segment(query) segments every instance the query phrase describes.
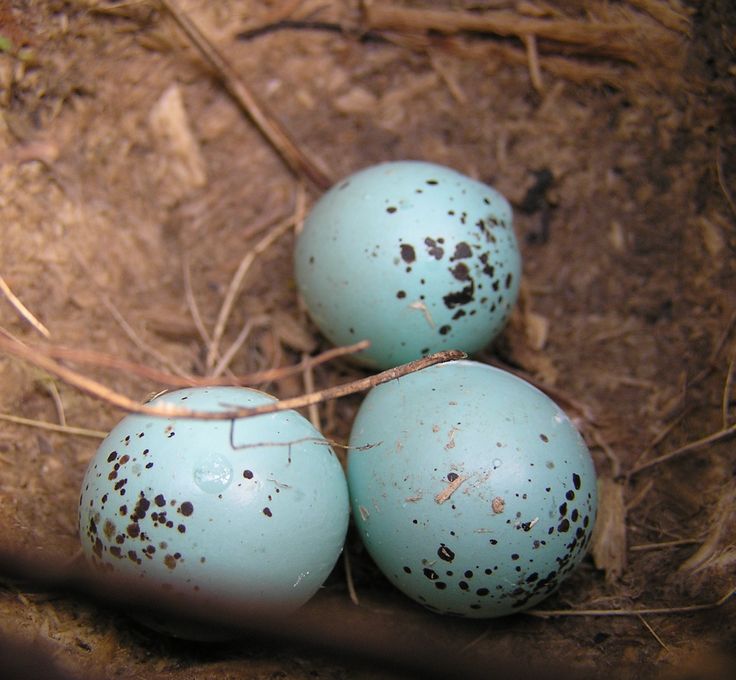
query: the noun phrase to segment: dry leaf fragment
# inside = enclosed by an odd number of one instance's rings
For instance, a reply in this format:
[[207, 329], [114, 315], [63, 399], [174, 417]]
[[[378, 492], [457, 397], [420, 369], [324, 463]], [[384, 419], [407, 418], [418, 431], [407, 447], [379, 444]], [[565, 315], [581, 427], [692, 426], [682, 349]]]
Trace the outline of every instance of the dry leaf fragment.
[[164, 184], [166, 197], [174, 203], [192, 190], [204, 186], [207, 180], [205, 162], [198, 142], [192, 130], [179, 86], [175, 84], [169, 87], [158, 100], [151, 111], [149, 118], [149, 124], [155, 139], [156, 146], [160, 153], [160, 163], [157, 171], [158, 179]]
[[598, 507], [598, 515], [592, 541], [592, 555], [596, 567], [604, 571], [608, 582], [612, 582], [618, 579], [625, 570], [627, 558], [626, 521], [626, 510], [624, 500], [624, 486], [616, 482], [611, 477], [600, 477], [598, 484], [599, 502]]

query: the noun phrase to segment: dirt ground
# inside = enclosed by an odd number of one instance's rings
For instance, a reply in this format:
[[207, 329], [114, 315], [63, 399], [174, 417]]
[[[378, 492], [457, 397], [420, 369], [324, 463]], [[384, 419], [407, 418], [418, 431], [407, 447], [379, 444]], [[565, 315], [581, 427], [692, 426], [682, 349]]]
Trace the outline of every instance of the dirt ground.
[[[456, 659], [488, 670], [508, 659], [618, 677], [721, 677], [730, 666], [729, 648], [736, 647], [736, 584], [736, 459], [734, 455], [736, 327], [736, 11], [728, 0], [585, 1], [422, 0], [389, 3], [407, 13], [386, 12], [387, 3], [328, 0], [180, 0], [176, 4], [192, 18], [317, 168], [335, 180], [376, 161], [413, 158], [446, 164], [495, 186], [511, 200], [524, 263], [523, 298], [509, 327], [479, 359], [511, 368], [546, 388], [581, 426], [594, 457], [604, 491], [595, 552], [541, 609], [565, 610], [553, 619], [526, 615], [488, 622], [447, 619], [426, 613], [390, 588], [351, 533], [347, 545], [359, 607], [351, 603], [343, 561], [317, 597], [336, 628], [361, 630], [361, 664], [324, 646], [245, 639], [215, 646], [184, 644], [143, 629], [111, 605], [9, 576], [0, 577], [0, 630], [75, 677], [166, 678], [371, 678], [400, 673], [383, 660], [365, 661], [377, 646], [406, 639], [407, 649], [453, 649]], [[292, 272], [293, 229], [263, 248], [263, 236], [320, 196], [320, 188], [294, 173], [246, 116], [165, 8], [146, 0], [0, 0], [0, 276], [49, 337], [24, 320], [7, 293], [0, 297], [0, 327], [47, 357], [59, 346], [87, 351], [63, 364], [139, 402], [167, 386], [158, 378], [95, 363], [91, 350], [178, 376], [212, 374], [211, 339], [230, 283], [244, 256], [258, 250], [224, 326], [223, 353], [251, 321], [250, 332], [223, 373], [241, 374], [298, 363], [302, 356], [330, 349], [298, 304]], [[48, 565], [67, 567], [80, 557], [76, 521], [80, 482], [99, 439], [5, 420], [0, 421], [0, 549]], [[105, 432], [122, 412], [6, 350], [0, 354], [0, 414]], [[339, 359], [260, 387], [285, 398], [367, 375]], [[326, 436], [345, 442], [360, 394], [319, 406], [318, 415]], [[478, 28], [464, 20], [490, 12], [507, 22]], [[544, 33], [554, 22], [569, 29]]]

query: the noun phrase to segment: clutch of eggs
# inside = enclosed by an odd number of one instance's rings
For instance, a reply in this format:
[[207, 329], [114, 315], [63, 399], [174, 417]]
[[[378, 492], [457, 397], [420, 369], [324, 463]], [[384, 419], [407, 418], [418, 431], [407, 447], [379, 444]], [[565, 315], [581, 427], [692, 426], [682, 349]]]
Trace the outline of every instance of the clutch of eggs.
[[[272, 612], [289, 612], [310, 599], [329, 575], [343, 547], [349, 516], [347, 485], [341, 464], [320, 433], [296, 411], [282, 411], [233, 421], [127, 415], [105, 438], [89, 465], [82, 484], [79, 512], [79, 526], [84, 556], [94, 567], [161, 588], [199, 610], [216, 601]], [[185, 388], [156, 397], [150, 404], [172, 404], [198, 411], [224, 411], [272, 403], [275, 398], [253, 389], [234, 387]], [[153, 614], [142, 619], [149, 625], [187, 638], [221, 637], [201, 626], [163, 620]]]
[[518, 296], [521, 263], [508, 201], [494, 189], [449, 168], [427, 162], [403, 161], [379, 164], [357, 172], [328, 190], [313, 207], [297, 240], [295, 250], [295, 280], [312, 319], [327, 338], [337, 345], [346, 345], [368, 338], [372, 346], [355, 357], [370, 367], [388, 368], [443, 349], [460, 349], [472, 354], [486, 346], [503, 327]]
[[442, 363], [373, 388], [361, 405], [352, 429], [348, 459], [348, 479], [354, 520], [367, 550], [389, 581], [414, 600], [436, 612], [471, 617], [497, 617], [530, 608], [554, 591], [583, 558], [590, 543], [597, 507], [596, 477], [593, 462], [580, 434], [559, 407], [538, 389], [508, 373], [474, 361]]

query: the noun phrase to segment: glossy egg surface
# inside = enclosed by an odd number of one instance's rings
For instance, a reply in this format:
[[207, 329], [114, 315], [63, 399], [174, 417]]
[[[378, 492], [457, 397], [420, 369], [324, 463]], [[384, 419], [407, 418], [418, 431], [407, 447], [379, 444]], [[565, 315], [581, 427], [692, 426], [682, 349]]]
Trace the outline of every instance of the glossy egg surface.
[[351, 433], [348, 467], [348, 480], [355, 523], [370, 554], [388, 579], [411, 598], [437, 612], [470, 617], [497, 617], [530, 608], [550, 594], [581, 561], [590, 542], [597, 509], [596, 477], [593, 462], [583, 439], [563, 411], [541, 391], [511, 374], [477, 362], [461, 361], [437, 365], [373, 388], [361, 406]]
[[[150, 417], [146, 415], [128, 415], [110, 432], [91, 461], [82, 484], [79, 513], [80, 534], [85, 557], [98, 569], [142, 579], [201, 605], [210, 599], [282, 611], [294, 610], [311, 598], [328, 576], [342, 550], [349, 514], [347, 488], [342, 466], [325, 440], [306, 419], [291, 410], [232, 421]], [[221, 411], [270, 403], [276, 399], [256, 390], [234, 387], [185, 388], [156, 397], [150, 404], [171, 404], [201, 411]]]
[[517, 298], [521, 266], [509, 202], [493, 188], [446, 167], [420, 161], [399, 161], [380, 164], [360, 171], [335, 185], [315, 204], [306, 221], [295, 247], [295, 274], [298, 287], [314, 322], [334, 344], [347, 345], [368, 338], [373, 345], [356, 357], [366, 365], [385, 369], [443, 349], [460, 349], [472, 354], [486, 346], [504, 325]]

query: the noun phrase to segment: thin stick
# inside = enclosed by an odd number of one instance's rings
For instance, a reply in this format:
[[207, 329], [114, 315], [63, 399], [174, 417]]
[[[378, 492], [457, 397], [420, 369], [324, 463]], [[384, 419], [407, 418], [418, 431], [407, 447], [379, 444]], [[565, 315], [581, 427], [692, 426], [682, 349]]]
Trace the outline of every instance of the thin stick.
[[656, 632], [650, 624], [646, 621], [642, 615], [638, 615], [638, 618], [648, 631], [660, 645], [665, 651], [669, 651], [668, 647], [661, 638]]
[[731, 357], [728, 368], [722, 396], [722, 420], [723, 428], [727, 428], [729, 425], [729, 412], [730, 400], [734, 376], [734, 370], [736, 362], [736, 348]]
[[662, 607], [631, 609], [610, 609], [606, 610], [586, 609], [540, 610], [536, 609], [528, 610], [524, 614], [540, 618], [581, 616], [602, 617], [624, 616], [665, 615], [694, 612], [717, 608], [725, 604], [736, 592], [736, 587], [732, 587], [725, 595], [713, 602], [675, 607]]
[[720, 143], [716, 149], [716, 168], [719, 185], [733, 213], [736, 214], [736, 204], [726, 184], [722, 164]]
[[526, 49], [528, 61], [528, 65], [532, 86], [539, 92], [543, 92], [543, 83], [538, 54], [536, 36], [532, 34], [523, 35], [523, 40]]
[[688, 387], [691, 387], [707, 377], [716, 367], [718, 358], [729, 337], [731, 332], [736, 324], [736, 311], [734, 311], [729, 319], [710, 356], [705, 367], [694, 377], [688, 383]]
[[296, 397], [254, 407], [217, 412], [205, 411], [195, 411], [170, 404], [141, 404], [121, 394], [58, 363], [49, 357], [0, 334], [0, 349], [26, 361], [55, 375], [81, 391], [128, 412], [168, 418], [176, 417], [209, 420], [229, 420], [248, 417], [285, 410], [296, 409], [357, 393], [439, 363], [462, 359], [467, 356], [464, 352], [453, 350], [443, 351], [406, 364], [389, 369], [376, 375]]
[[187, 377], [187, 373], [180, 368], [173, 362], [155, 348], [142, 339], [135, 329], [129, 324], [120, 311], [114, 304], [105, 294], [100, 292], [100, 298], [118, 324], [133, 343], [145, 353], [149, 355], [165, 366], [171, 371], [180, 376]]
[[5, 296], [19, 315], [24, 319], [38, 332], [47, 339], [50, 338], [50, 332], [44, 324], [38, 320], [13, 292], [0, 274], [0, 290]]
[[642, 451], [634, 462], [633, 466], [635, 467], [669, 435], [688, 413], [692, 410], [691, 407], [686, 407], [669, 423], [658, 432], [644, 450]]
[[[253, 385], [276, 381], [302, 373], [306, 365], [316, 366], [334, 359], [367, 349], [371, 345], [367, 339], [349, 346], [332, 348], [293, 365], [268, 369], [234, 377], [216, 378], [192, 376], [182, 377], [140, 364], [128, 361], [117, 356], [95, 351], [55, 346], [35, 349], [53, 358], [64, 359], [80, 363], [115, 369], [130, 373], [169, 387], [187, 387], [201, 385]], [[2, 331], [7, 337], [11, 337], [6, 331]]]
[[628, 476], [631, 477], [646, 469], [650, 468], [697, 449], [727, 438], [736, 434], [736, 423], [693, 442], [687, 444], [672, 451], [640, 464], [629, 471]]
[[676, 540], [654, 543], [641, 544], [630, 546], [629, 550], [633, 552], [645, 551], [669, 548], [670, 547], [676, 547], [688, 545], [698, 545], [703, 543], [703, 540], [693, 539], [679, 539]]
[[360, 606], [360, 602], [355, 588], [350, 559], [347, 547], [343, 548], [343, 562], [346, 580], [346, 583], [350, 600], [356, 606]]
[[49, 380], [44, 383], [53, 401], [57, 413], [57, 417], [61, 426], [67, 426], [64, 405], [61, 396], [55, 381]]
[[0, 413], [0, 420], [31, 427], [77, 436], [102, 439], [107, 436], [106, 432], [59, 424], [16, 416], [9, 414]]
[[[311, 392], [315, 391], [315, 385], [313, 367], [308, 365], [306, 365], [303, 374], [304, 388], [306, 392]], [[322, 430], [319, 412], [317, 404], [313, 404], [309, 406], [308, 411], [309, 420], [316, 429], [321, 432]], [[307, 355], [303, 355], [303, 360]]]
[[243, 111], [252, 121], [261, 133], [296, 175], [305, 177], [315, 184], [318, 189], [325, 190], [333, 184], [332, 180], [308, 158], [283, 127], [246, 86], [233, 67], [206, 37], [196, 25], [181, 9], [175, 0], [161, 0], [161, 2], [217, 75], [221, 82]]
[[247, 339], [255, 326], [261, 325], [267, 321], [267, 317], [262, 315], [247, 320], [236, 339], [224, 354], [211, 373], [212, 377], [220, 377], [224, 371], [228, 369], [229, 365], [243, 344]]
[[593, 53], [611, 56], [636, 64], [638, 54], [623, 39], [639, 28], [637, 24], [629, 21], [612, 23], [581, 21], [567, 18], [557, 19], [542, 19], [522, 16], [514, 12], [499, 10], [481, 12], [454, 10], [441, 10], [401, 7], [386, 2], [365, 4], [365, 20], [368, 28], [380, 30], [419, 31], [434, 31], [444, 34], [452, 34], [464, 31], [493, 34], [504, 37], [513, 36], [523, 40], [525, 35], [535, 34], [537, 38], [552, 40], [582, 47]]
[[[213, 333], [206, 363], [210, 373], [215, 363], [222, 337], [235, 301], [248, 271], [259, 255], [265, 251], [291, 228], [295, 221], [295, 216], [290, 216], [268, 232], [252, 249], [248, 251], [242, 259], [230, 283], [221, 307]], [[303, 189], [297, 199], [297, 211], [304, 199], [300, 198], [303, 194]]]
[[209, 350], [211, 343], [211, 339], [202, 319], [193, 289], [191, 277], [191, 267], [188, 252], [182, 251], [182, 270], [187, 306], [195, 326], [205, 346]]

